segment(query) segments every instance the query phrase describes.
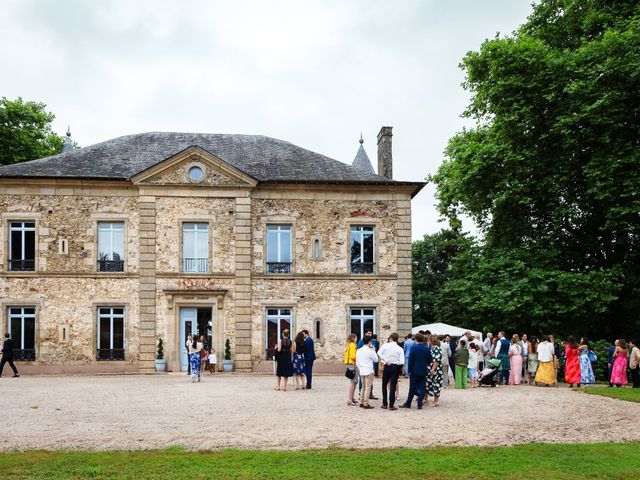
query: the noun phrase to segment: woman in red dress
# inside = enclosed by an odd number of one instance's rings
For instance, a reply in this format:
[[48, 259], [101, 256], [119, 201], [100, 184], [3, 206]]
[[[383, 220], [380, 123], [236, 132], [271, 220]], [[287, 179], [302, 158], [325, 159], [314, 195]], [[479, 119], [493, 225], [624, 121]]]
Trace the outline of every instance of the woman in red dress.
[[579, 356], [579, 347], [574, 336], [569, 336], [565, 345], [565, 382], [571, 385], [571, 387], [580, 385], [580, 380], [581, 376]]

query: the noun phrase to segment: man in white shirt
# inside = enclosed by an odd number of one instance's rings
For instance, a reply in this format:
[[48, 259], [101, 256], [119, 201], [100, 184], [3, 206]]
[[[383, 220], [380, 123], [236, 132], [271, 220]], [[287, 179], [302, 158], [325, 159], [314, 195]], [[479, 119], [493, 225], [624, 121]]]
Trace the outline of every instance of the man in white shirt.
[[483, 354], [486, 360], [492, 358], [492, 345], [493, 335], [490, 331], [486, 336], [485, 340], [483, 344]]
[[[399, 376], [405, 361], [404, 351], [397, 343], [399, 336], [394, 332], [389, 336], [389, 341], [382, 346], [378, 352], [378, 356], [383, 364], [382, 391], [382, 409], [397, 410], [395, 406], [396, 390]], [[390, 382], [389, 400], [387, 403], [387, 386]]]
[[553, 343], [549, 342], [549, 337], [545, 337], [545, 340], [538, 345], [537, 349], [539, 366], [535, 378], [535, 384], [551, 385], [555, 385], [557, 381], [555, 363], [555, 352]]
[[363, 346], [356, 351], [356, 364], [362, 383], [362, 388], [360, 392], [360, 408], [373, 409], [374, 407], [369, 404], [369, 399], [373, 384], [374, 372], [373, 364], [378, 363], [379, 359], [374, 347], [370, 344], [372, 338], [366, 335], [363, 339]]

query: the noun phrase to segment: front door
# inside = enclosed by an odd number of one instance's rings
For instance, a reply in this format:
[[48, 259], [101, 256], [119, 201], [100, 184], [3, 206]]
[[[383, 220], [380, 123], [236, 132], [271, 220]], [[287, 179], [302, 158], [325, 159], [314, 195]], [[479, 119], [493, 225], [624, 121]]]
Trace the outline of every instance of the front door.
[[198, 335], [197, 314], [197, 308], [187, 307], [180, 308], [180, 370], [184, 372], [188, 371], [188, 357], [187, 352], [188, 352], [186, 343], [188, 335]]
[[181, 371], [188, 371], [188, 361], [186, 341], [189, 335], [204, 336], [206, 345], [209, 346], [213, 345], [213, 328], [212, 307], [197, 308], [195, 307], [180, 307], [180, 367]]

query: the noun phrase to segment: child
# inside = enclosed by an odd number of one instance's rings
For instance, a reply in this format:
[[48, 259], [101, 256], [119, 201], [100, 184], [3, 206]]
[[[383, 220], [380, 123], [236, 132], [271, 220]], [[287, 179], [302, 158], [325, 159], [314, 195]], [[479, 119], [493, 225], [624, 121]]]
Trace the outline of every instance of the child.
[[215, 348], [212, 347], [208, 356], [210, 374], [215, 374], [216, 369], [217, 357], [216, 353]]
[[471, 342], [469, 346], [468, 374], [471, 389], [477, 387], [478, 368], [479, 354], [478, 350], [478, 346], [475, 342]]

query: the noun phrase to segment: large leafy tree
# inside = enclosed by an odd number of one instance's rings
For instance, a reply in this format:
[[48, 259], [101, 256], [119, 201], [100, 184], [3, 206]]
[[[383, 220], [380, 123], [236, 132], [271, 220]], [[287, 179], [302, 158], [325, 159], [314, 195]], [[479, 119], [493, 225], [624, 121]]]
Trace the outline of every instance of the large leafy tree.
[[60, 153], [64, 142], [63, 138], [52, 131], [51, 124], [55, 117], [52, 113], [46, 111], [46, 104], [29, 101], [25, 101], [21, 98], [12, 101], [2, 96], [0, 100], [0, 165], [12, 164], [44, 157]]
[[640, 327], [640, 2], [628, 0], [541, 0], [529, 18], [512, 36], [486, 40], [478, 52], [469, 52], [461, 65], [466, 73], [465, 88], [472, 93], [471, 102], [464, 115], [475, 120], [477, 125], [451, 138], [447, 150], [447, 159], [431, 180], [437, 184], [440, 213], [455, 219], [461, 212], [473, 218], [485, 237], [481, 248], [449, 290], [449, 301], [460, 300], [455, 309], [458, 315], [472, 316], [482, 313], [489, 323], [545, 328], [567, 333], [628, 334]]
[[444, 229], [435, 234], [425, 236], [420, 240], [413, 242], [412, 249], [413, 264], [412, 268], [413, 286], [413, 326], [439, 321], [436, 317], [436, 307], [441, 290], [446, 283], [452, 279], [452, 263], [456, 257], [470, 250], [472, 246], [473, 239], [467, 235], [463, 234], [459, 226], [451, 229]]

